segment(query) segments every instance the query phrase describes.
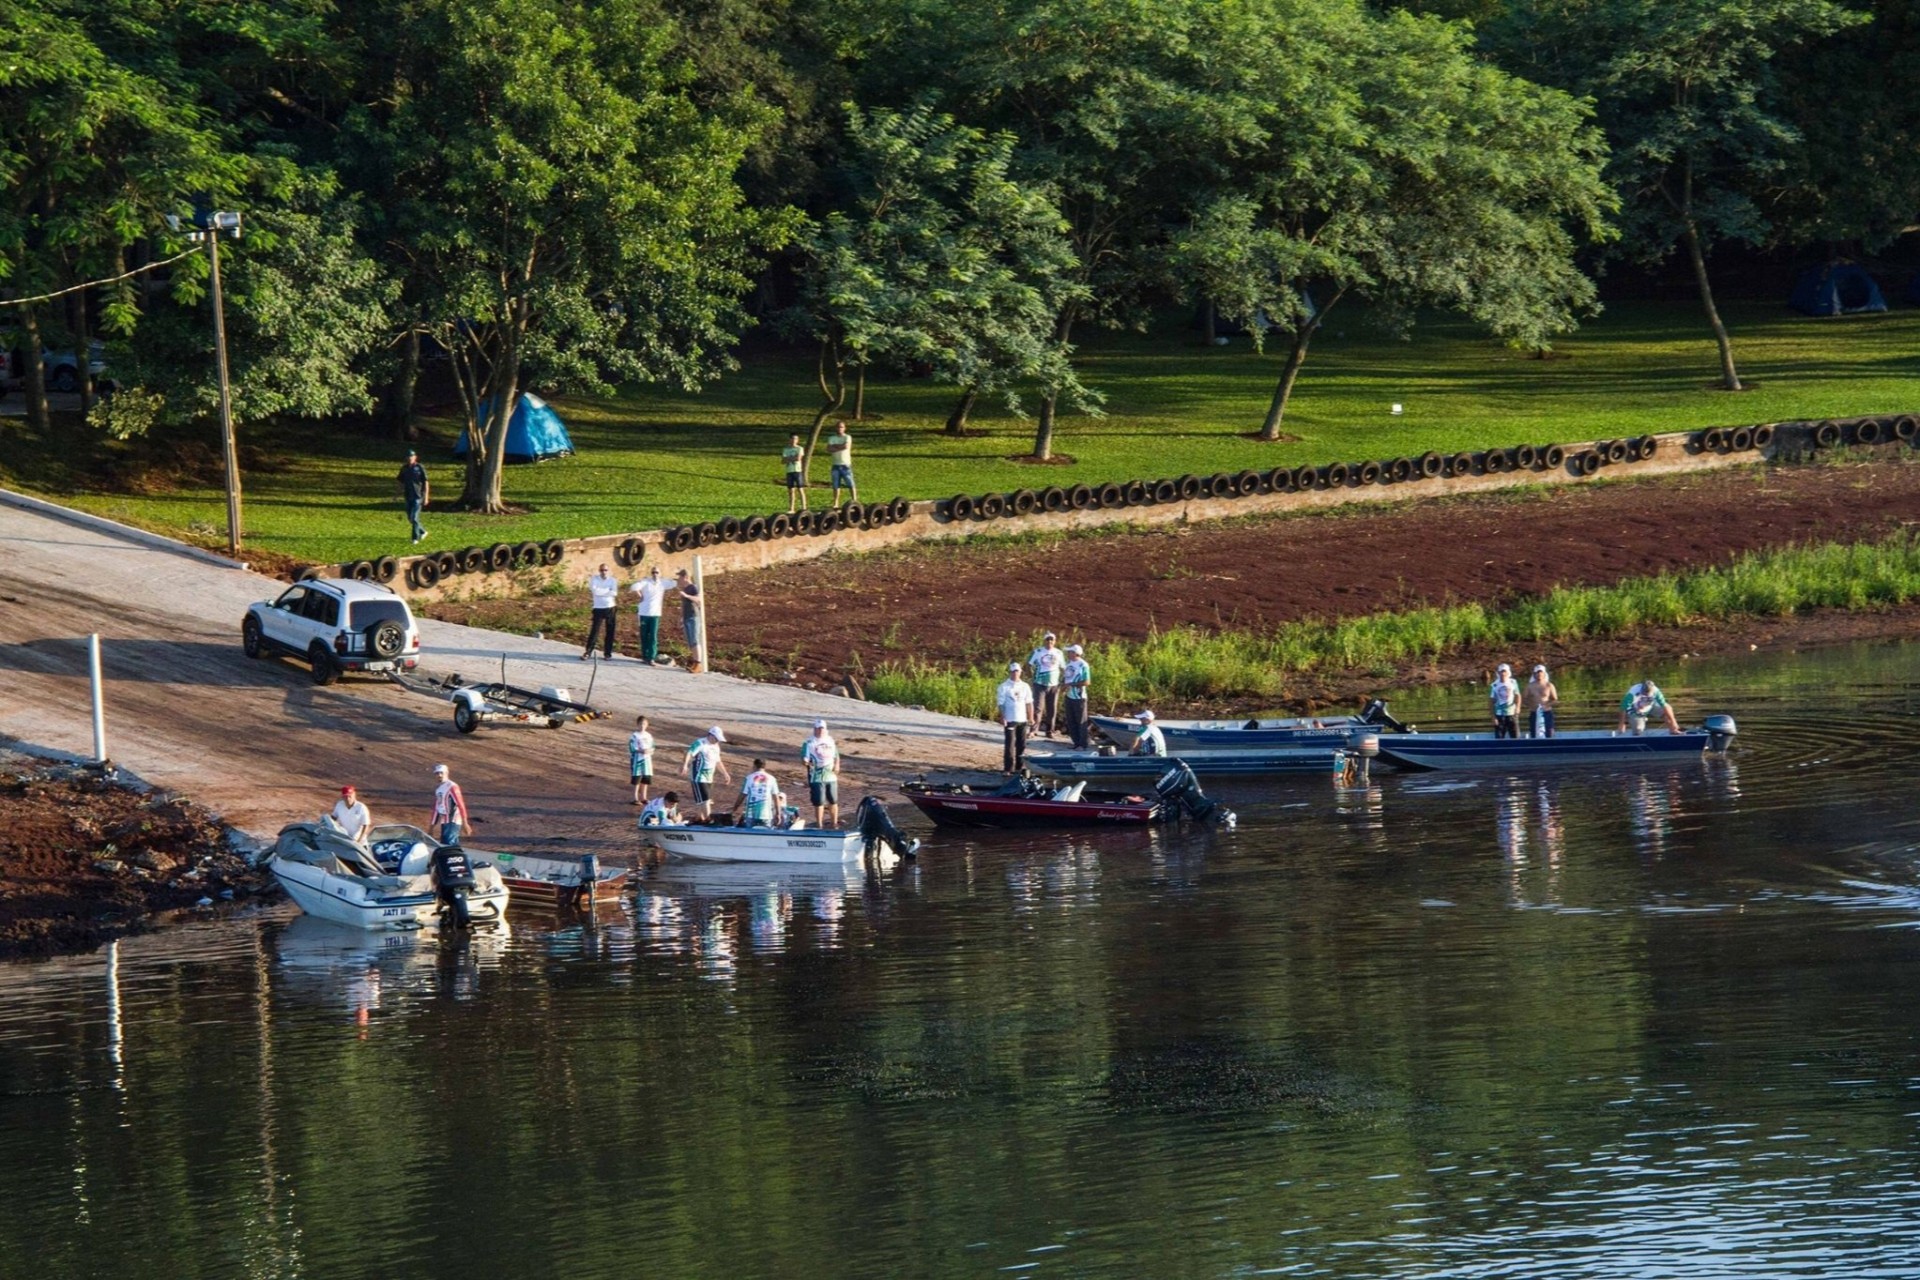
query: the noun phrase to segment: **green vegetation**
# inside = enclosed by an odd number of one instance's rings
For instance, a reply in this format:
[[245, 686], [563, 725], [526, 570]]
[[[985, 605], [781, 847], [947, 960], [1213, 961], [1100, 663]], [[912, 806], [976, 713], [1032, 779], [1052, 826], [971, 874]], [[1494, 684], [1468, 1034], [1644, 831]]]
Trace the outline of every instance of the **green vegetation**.
[[[1286, 422], [1299, 441], [1267, 445], [1242, 437], [1259, 423], [1280, 357], [1255, 355], [1240, 337], [1229, 348], [1200, 350], [1185, 325], [1089, 342], [1082, 361], [1108, 395], [1106, 418], [1062, 417], [1058, 443], [1076, 463], [1042, 468], [1009, 460], [1030, 443], [1026, 422], [983, 407], [973, 418], [981, 434], [956, 439], [939, 430], [950, 407], [949, 389], [923, 381], [873, 379], [865, 396], [870, 421], [855, 426], [857, 472], [864, 495], [924, 497], [1065, 483], [1631, 434], [1722, 424], [1914, 410], [1920, 347], [1920, 311], [1812, 322], [1768, 305], [1728, 308], [1741, 333], [1751, 391], [1734, 396], [1709, 389], [1710, 342], [1685, 304], [1616, 306], [1540, 361], [1510, 352], [1462, 320], [1421, 326], [1408, 341], [1385, 344], [1354, 315], [1316, 339], [1318, 394], [1295, 404]], [[778, 450], [818, 403], [811, 360], [772, 354], [700, 395], [658, 391], [562, 401], [579, 455], [514, 471], [510, 492], [532, 510], [512, 517], [430, 512], [430, 547], [638, 530], [726, 513], [785, 509]], [[280, 427], [243, 433], [243, 449], [271, 461], [248, 475], [248, 541], [304, 560], [327, 561], [407, 550], [406, 526], [394, 493], [400, 445], [355, 435]], [[15, 483], [121, 520], [216, 542], [225, 517], [215, 450], [197, 447], [194, 475], [139, 482], [130, 460], [160, 452], [157, 442], [97, 446], [111, 462], [115, 492], [101, 492], [98, 460], [79, 461], [65, 434], [49, 439], [17, 420], [0, 420], [0, 472]], [[442, 419], [425, 453], [438, 500], [456, 495], [458, 474], [446, 455], [458, 424]]]
[[[1302, 621], [1262, 633], [1177, 628], [1154, 633], [1144, 640], [1089, 645], [1098, 707], [1150, 705], [1157, 701], [1242, 699], [1259, 702], [1283, 698], [1288, 676], [1323, 669], [1366, 669], [1437, 657], [1478, 645], [1523, 647], [1533, 644], [1615, 636], [1646, 626], [1671, 626], [1739, 616], [1782, 616], [1813, 608], [1863, 609], [1895, 605], [1920, 597], [1920, 536], [1903, 532], [1881, 542], [1800, 547], [1748, 554], [1723, 567], [1630, 580], [1606, 587], [1562, 587], [1496, 611], [1474, 603], [1370, 615], [1336, 622]], [[999, 675], [994, 668], [953, 671], [912, 660], [882, 664], [865, 684], [870, 698], [983, 718], [990, 716]]]

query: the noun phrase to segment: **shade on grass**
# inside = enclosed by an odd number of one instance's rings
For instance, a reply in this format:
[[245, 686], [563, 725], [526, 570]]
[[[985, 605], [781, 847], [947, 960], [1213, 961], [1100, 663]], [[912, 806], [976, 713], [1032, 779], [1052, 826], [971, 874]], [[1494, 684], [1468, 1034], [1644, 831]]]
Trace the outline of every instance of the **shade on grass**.
[[[1511, 352], [1461, 322], [1433, 321], [1400, 342], [1356, 322], [1319, 340], [1285, 422], [1298, 441], [1265, 445], [1244, 437], [1258, 425], [1280, 367], [1278, 354], [1254, 355], [1243, 337], [1227, 348], [1203, 349], [1183, 326], [1144, 335], [1095, 335], [1081, 350], [1086, 379], [1109, 396], [1105, 419], [1063, 418], [1055, 447], [1077, 460], [1070, 466], [1037, 467], [1009, 460], [1030, 448], [1032, 424], [989, 405], [974, 414], [982, 434], [956, 439], [939, 430], [955, 395], [950, 387], [876, 375], [865, 400], [871, 420], [854, 426], [861, 496], [927, 498], [967, 492], [1580, 439], [1755, 422], [1920, 410], [1920, 310], [1812, 321], [1771, 306], [1728, 307], [1753, 390], [1735, 396], [1712, 389], [1713, 346], [1690, 304], [1619, 304], [1595, 320], [1543, 362]], [[576, 457], [508, 470], [506, 497], [533, 510], [515, 518], [429, 513], [430, 547], [634, 531], [728, 514], [785, 509], [779, 453], [789, 433], [806, 428], [818, 398], [810, 359], [798, 354], [754, 357], [744, 369], [699, 396], [642, 389], [611, 398], [556, 397], [579, 451]], [[276, 467], [246, 477], [248, 540], [309, 561], [341, 560], [407, 550], [406, 525], [394, 494], [399, 445], [307, 426], [247, 429], [247, 441], [278, 459]], [[128, 522], [219, 542], [225, 499], [217, 485], [142, 496], [63, 492], [56, 448], [25, 438], [17, 419], [0, 427], [0, 471], [12, 481]], [[458, 495], [460, 472], [447, 447], [422, 448], [441, 498]], [[454, 422], [429, 424], [446, 447], [459, 435]]]

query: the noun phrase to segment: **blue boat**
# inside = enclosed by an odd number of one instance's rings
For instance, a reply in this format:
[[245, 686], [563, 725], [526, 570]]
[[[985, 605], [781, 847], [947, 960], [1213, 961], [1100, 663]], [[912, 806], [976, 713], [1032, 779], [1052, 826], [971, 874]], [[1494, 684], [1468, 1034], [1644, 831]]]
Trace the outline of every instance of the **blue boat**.
[[1379, 759], [1399, 768], [1417, 770], [1468, 769], [1525, 769], [1571, 765], [1618, 767], [1672, 762], [1726, 750], [1737, 731], [1731, 716], [1709, 716], [1700, 728], [1676, 733], [1667, 732], [1627, 733], [1608, 730], [1566, 731], [1549, 738], [1497, 738], [1491, 733], [1426, 733], [1382, 734], [1379, 739]]
[[[1364, 740], [1386, 728], [1398, 730], [1404, 728], [1388, 714], [1385, 701], [1375, 700], [1360, 714], [1325, 717], [1252, 717], [1241, 720], [1156, 720], [1170, 755], [1201, 751], [1234, 753], [1314, 747], [1358, 748]], [[1094, 729], [1124, 750], [1130, 750], [1142, 727], [1136, 719], [1094, 715], [1089, 721]]]
[[1211, 751], [1183, 753], [1177, 756], [1141, 756], [1059, 752], [1027, 755], [1024, 765], [1034, 774], [1059, 779], [1152, 784], [1173, 762], [1184, 763], [1201, 779], [1244, 778], [1296, 774], [1343, 774], [1356, 756], [1341, 746], [1307, 746], [1284, 749], [1238, 752]]

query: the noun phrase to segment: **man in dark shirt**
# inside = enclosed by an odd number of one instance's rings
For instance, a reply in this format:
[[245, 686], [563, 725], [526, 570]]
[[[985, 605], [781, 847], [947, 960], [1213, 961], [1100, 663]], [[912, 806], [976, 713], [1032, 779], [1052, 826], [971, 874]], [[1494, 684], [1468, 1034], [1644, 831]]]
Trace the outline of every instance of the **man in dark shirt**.
[[420, 521], [420, 513], [430, 499], [430, 485], [426, 471], [419, 462], [415, 451], [409, 450], [406, 455], [406, 461], [397, 478], [406, 507], [407, 516], [411, 526], [413, 544], [418, 544], [426, 535], [427, 531]]
[[689, 670], [698, 671], [702, 669], [700, 661], [701, 645], [701, 628], [703, 617], [701, 594], [699, 589], [685, 569], [677, 570], [675, 587], [679, 593], [682, 610], [682, 624], [688, 650]]

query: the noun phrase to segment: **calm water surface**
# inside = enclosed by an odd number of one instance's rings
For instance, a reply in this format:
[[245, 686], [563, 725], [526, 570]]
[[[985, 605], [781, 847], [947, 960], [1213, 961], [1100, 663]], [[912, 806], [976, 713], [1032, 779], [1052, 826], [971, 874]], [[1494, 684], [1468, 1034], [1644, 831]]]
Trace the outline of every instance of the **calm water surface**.
[[[1733, 756], [1638, 776], [1392, 776], [1346, 791], [1315, 780], [1234, 794], [1238, 832], [930, 839], [920, 865], [878, 877], [676, 866], [648, 878], [631, 913], [592, 931], [518, 919], [510, 936], [469, 943], [371, 938], [282, 913], [130, 939], [104, 955], [0, 971], [0, 1276], [796, 1276], [1888, 1277], [1920, 1274], [1920, 819], [1914, 804], [1920, 646], [1688, 666], [1664, 681], [1688, 714], [1731, 711], [1744, 731]], [[1455, 689], [1395, 707], [1425, 725], [1478, 712], [1479, 692]], [[1603, 705], [1625, 675], [1562, 684], [1570, 704]]]

